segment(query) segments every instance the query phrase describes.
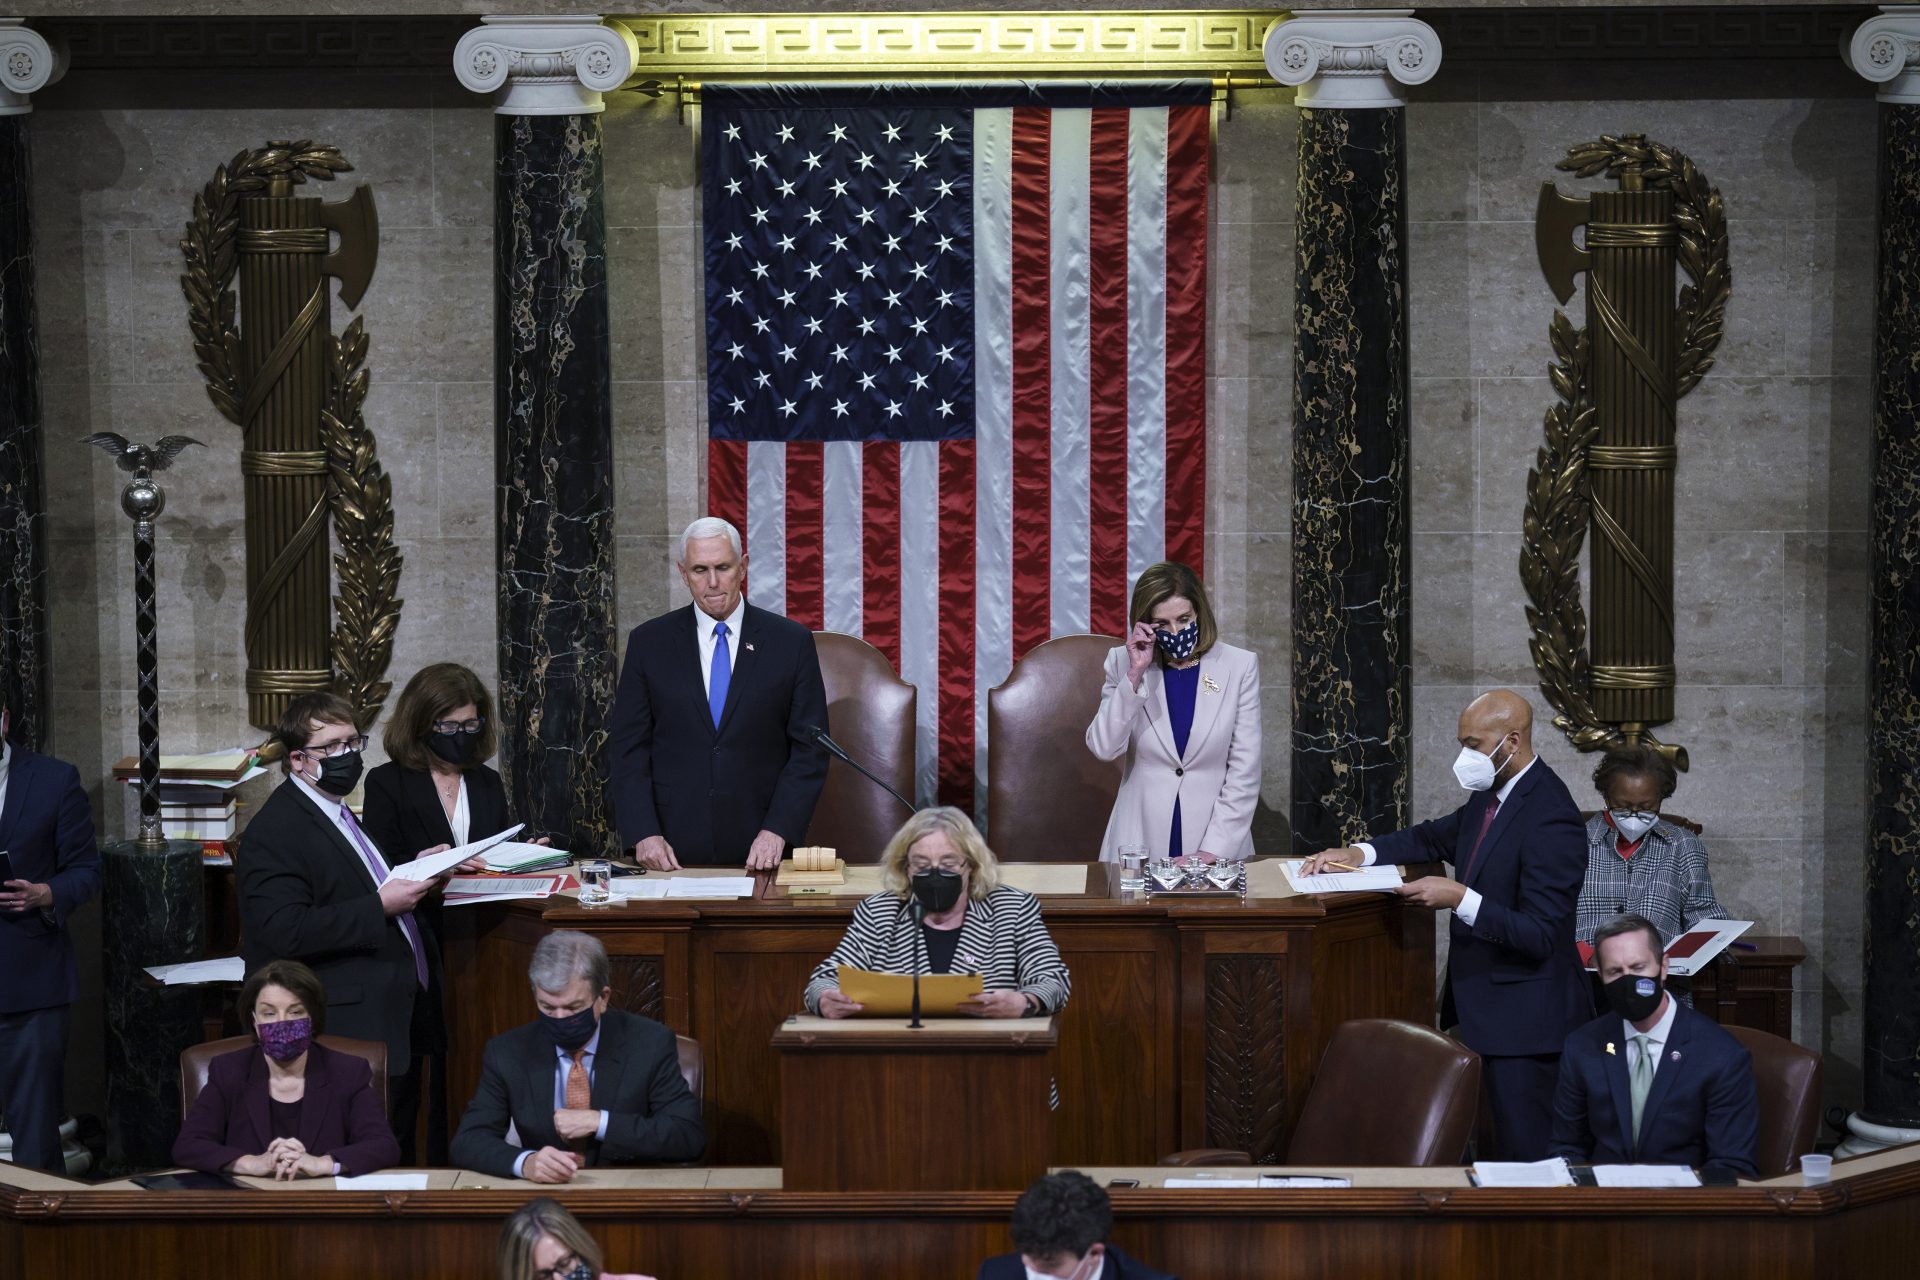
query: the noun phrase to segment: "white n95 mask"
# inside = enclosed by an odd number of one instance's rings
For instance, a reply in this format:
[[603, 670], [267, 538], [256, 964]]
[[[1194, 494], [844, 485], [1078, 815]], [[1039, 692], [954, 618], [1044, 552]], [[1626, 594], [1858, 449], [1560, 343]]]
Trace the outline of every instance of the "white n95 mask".
[[1658, 814], [1635, 811], [1615, 809], [1609, 811], [1610, 818], [1621, 836], [1631, 844], [1638, 843], [1658, 821]]
[[1463, 746], [1453, 766], [1456, 779], [1462, 787], [1470, 791], [1485, 791], [1492, 788], [1499, 769], [1490, 755]]

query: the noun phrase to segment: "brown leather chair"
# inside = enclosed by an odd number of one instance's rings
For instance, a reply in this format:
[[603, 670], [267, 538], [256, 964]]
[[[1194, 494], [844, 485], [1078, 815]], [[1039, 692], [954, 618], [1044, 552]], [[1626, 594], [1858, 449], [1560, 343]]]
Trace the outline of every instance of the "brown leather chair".
[[[828, 731], [840, 746], [909, 799], [914, 796], [916, 689], [898, 677], [885, 654], [861, 639], [840, 633], [820, 632], [815, 636], [828, 707]], [[849, 864], [877, 862], [887, 842], [908, 815], [896, 799], [838, 759], [830, 761], [828, 776], [806, 835], [807, 845], [833, 847]]]
[[1722, 1027], [1751, 1053], [1758, 1100], [1758, 1137], [1755, 1156], [1756, 1171], [1762, 1179], [1794, 1172], [1800, 1155], [1813, 1151], [1820, 1115], [1823, 1067], [1821, 1055], [1782, 1037], [1754, 1029], [1731, 1025]]
[[1121, 763], [1098, 760], [1085, 746], [1085, 733], [1099, 704], [1106, 656], [1123, 642], [1116, 636], [1076, 635], [1055, 638], [1032, 649], [988, 696], [988, 839], [1000, 859], [1017, 862], [1089, 862], [1097, 859], [1121, 777]]
[[[207, 1082], [212, 1061], [221, 1055], [257, 1044], [252, 1034], [202, 1043], [183, 1050], [180, 1057], [182, 1114], [188, 1113]], [[383, 1113], [388, 1111], [387, 1047], [383, 1042], [322, 1035], [317, 1042], [330, 1050], [362, 1057], [368, 1062], [372, 1072], [372, 1085], [380, 1102]]]
[[[1290, 1140], [1286, 1160], [1291, 1165], [1397, 1166], [1402, 1167], [1459, 1164], [1476, 1121], [1482, 1073], [1480, 1055], [1452, 1038], [1416, 1023], [1385, 1019], [1358, 1019], [1341, 1023], [1333, 1033]], [[1367, 1104], [1357, 1107], [1350, 1091], [1355, 1081], [1372, 1081], [1381, 1087], [1367, 1089]]]
[[697, 1100], [704, 1102], [704, 1064], [702, 1047], [696, 1039], [682, 1035], [676, 1035], [676, 1045], [679, 1069], [689, 1090]]

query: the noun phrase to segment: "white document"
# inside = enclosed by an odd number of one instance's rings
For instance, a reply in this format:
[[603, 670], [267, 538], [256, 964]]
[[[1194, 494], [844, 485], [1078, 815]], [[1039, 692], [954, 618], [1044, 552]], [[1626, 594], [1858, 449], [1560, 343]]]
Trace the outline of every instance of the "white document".
[[739, 898], [752, 896], [757, 882], [750, 876], [728, 876], [724, 877], [697, 877], [669, 879], [665, 881], [668, 887], [664, 896], [670, 899], [691, 898]]
[[1671, 975], [1691, 976], [1702, 971], [1736, 939], [1753, 927], [1754, 921], [1710, 919], [1700, 921], [1691, 929], [1671, 939], [1665, 949]]
[[565, 850], [518, 841], [504, 841], [487, 852], [485, 862], [487, 869], [495, 871], [512, 871], [524, 865], [563, 859], [569, 856]]
[[1261, 1188], [1347, 1188], [1351, 1186], [1351, 1179], [1347, 1177], [1324, 1175], [1302, 1175], [1262, 1174], [1258, 1180]]
[[524, 824], [517, 824], [505, 831], [440, 853], [424, 856], [391, 869], [389, 877], [411, 881], [423, 881], [433, 879], [465, 861], [485, 852], [502, 843], [523, 829]]
[[1562, 1187], [1576, 1185], [1565, 1158], [1554, 1157], [1536, 1162], [1499, 1162], [1477, 1161], [1471, 1167], [1477, 1185], [1481, 1187]]
[[1242, 1177], [1169, 1177], [1161, 1184], [1168, 1189], [1193, 1188], [1217, 1189], [1222, 1188], [1259, 1188], [1262, 1179]]
[[563, 881], [564, 875], [519, 877], [454, 877], [448, 883], [443, 900], [447, 906], [507, 900], [542, 899], [552, 895]]
[[338, 1176], [334, 1178], [335, 1190], [379, 1191], [384, 1190], [424, 1190], [428, 1188], [429, 1174], [422, 1173], [384, 1173], [364, 1175], [356, 1177]]
[[146, 967], [146, 972], [165, 985], [186, 985], [225, 982], [244, 982], [246, 977], [245, 961], [239, 956]]
[[[616, 899], [655, 900], [668, 898], [669, 886], [674, 882], [662, 879], [629, 876], [614, 878], [611, 883], [611, 896]], [[695, 881], [686, 883], [700, 883]]]
[[1310, 876], [1299, 873], [1305, 860], [1285, 860], [1282, 865], [1290, 886], [1298, 893], [1316, 893], [1366, 891], [1396, 892], [1404, 880], [1397, 864], [1374, 865], [1351, 872], [1325, 872]]
[[1698, 1175], [1691, 1167], [1679, 1165], [1649, 1165], [1614, 1164], [1593, 1166], [1592, 1171], [1597, 1185], [1601, 1187], [1697, 1187], [1702, 1185]]

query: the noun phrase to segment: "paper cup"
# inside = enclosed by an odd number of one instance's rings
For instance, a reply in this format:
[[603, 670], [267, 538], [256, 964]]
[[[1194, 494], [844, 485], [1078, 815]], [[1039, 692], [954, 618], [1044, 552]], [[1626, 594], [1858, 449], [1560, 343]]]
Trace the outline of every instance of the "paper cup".
[[1830, 1155], [1808, 1153], [1800, 1157], [1800, 1162], [1804, 1185], [1827, 1184], [1830, 1180], [1832, 1159]]

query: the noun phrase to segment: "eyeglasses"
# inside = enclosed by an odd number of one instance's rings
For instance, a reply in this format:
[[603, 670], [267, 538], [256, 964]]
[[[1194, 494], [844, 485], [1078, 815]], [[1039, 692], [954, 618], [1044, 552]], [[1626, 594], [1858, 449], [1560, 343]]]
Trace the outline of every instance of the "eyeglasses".
[[965, 868], [965, 862], [957, 857], [938, 861], [915, 859], [909, 859], [908, 866], [912, 873], [919, 873], [932, 870], [937, 870], [959, 875]]
[[357, 735], [352, 737], [323, 745], [310, 745], [300, 749], [306, 755], [317, 758], [331, 758], [348, 753], [361, 752], [370, 740], [364, 735]]
[[553, 1266], [532, 1272], [533, 1280], [570, 1280], [576, 1271], [581, 1269], [582, 1260], [576, 1253], [569, 1253]]
[[485, 717], [481, 717], [462, 721], [444, 720], [434, 720], [431, 726], [434, 733], [445, 734], [463, 733], [471, 735], [480, 733], [486, 724]]

